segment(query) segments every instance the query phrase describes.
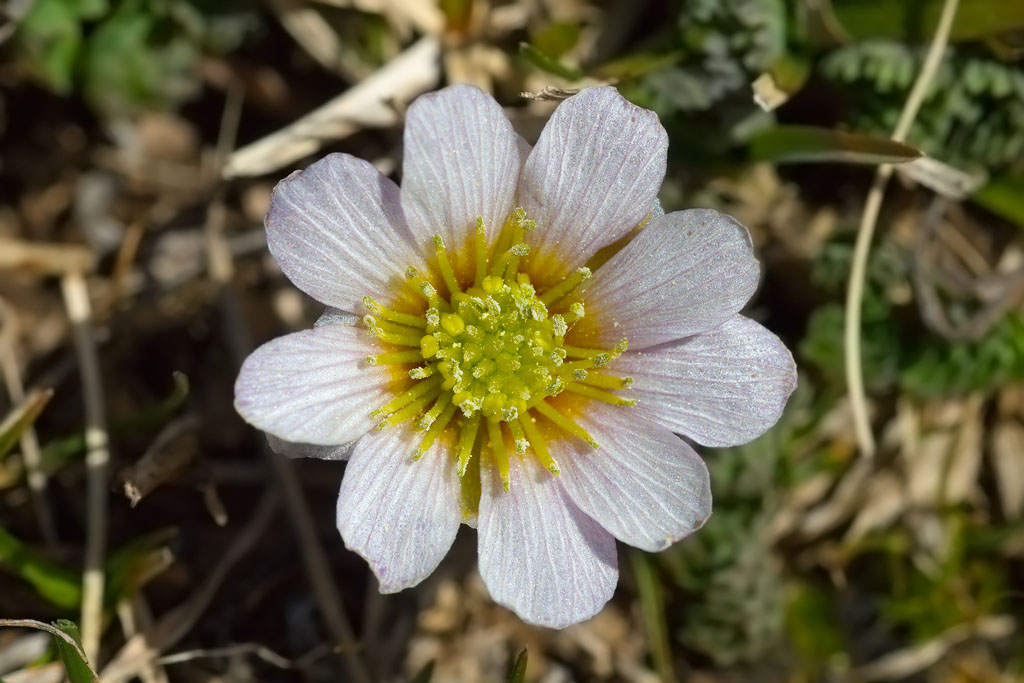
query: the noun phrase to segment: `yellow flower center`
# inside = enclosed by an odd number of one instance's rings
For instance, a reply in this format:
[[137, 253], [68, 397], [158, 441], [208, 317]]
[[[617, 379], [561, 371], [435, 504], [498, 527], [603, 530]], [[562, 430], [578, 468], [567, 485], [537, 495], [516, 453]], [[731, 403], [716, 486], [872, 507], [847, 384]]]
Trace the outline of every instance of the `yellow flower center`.
[[547, 400], [566, 392], [619, 405], [634, 405], [611, 391], [628, 386], [632, 380], [597, 372], [628, 348], [625, 338], [609, 350], [568, 345], [564, 338], [574, 322], [584, 317], [584, 304], [577, 300], [562, 313], [549, 313], [592, 272], [583, 267], [543, 293], [536, 292], [527, 273], [520, 271], [520, 259], [530, 252], [522, 237], [535, 226], [518, 207], [506, 223], [491, 256], [488, 252], [485, 227], [478, 218], [472, 252], [476, 272], [469, 287], [461, 285], [448, 258], [446, 246], [440, 236], [434, 236], [437, 267], [448, 296], [442, 299], [436, 287], [414, 268], [407, 268], [406, 283], [427, 306], [421, 315], [397, 312], [367, 297], [363, 301], [370, 313], [363, 318], [364, 326], [383, 343], [405, 348], [368, 357], [367, 363], [384, 365], [417, 364], [407, 372], [413, 384], [372, 414], [382, 419], [379, 429], [411, 420], [423, 435], [415, 457], [421, 457], [448, 428], [455, 435], [454, 450], [460, 477], [466, 474], [475, 454], [492, 458], [507, 491], [510, 486], [508, 437], [516, 455], [531, 454], [555, 476], [561, 470], [548, 450], [538, 417], [546, 419], [544, 432], [553, 427], [598, 446], [589, 433]]

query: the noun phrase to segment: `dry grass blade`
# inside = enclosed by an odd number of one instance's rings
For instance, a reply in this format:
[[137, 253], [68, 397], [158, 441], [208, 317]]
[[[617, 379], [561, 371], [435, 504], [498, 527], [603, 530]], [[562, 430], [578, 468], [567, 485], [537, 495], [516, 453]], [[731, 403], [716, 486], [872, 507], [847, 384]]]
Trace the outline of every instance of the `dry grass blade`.
[[401, 118], [395, 106], [404, 106], [416, 96], [434, 86], [440, 75], [439, 59], [441, 46], [436, 38], [424, 37], [367, 79], [287, 127], [236, 151], [228, 157], [222, 172], [226, 178], [259, 175], [272, 172], [316, 152], [327, 143], [347, 136], [363, 128], [378, 128], [396, 125]]
[[72, 326], [73, 338], [84, 392], [87, 493], [85, 561], [84, 559], [81, 628], [83, 647], [90, 661], [97, 661], [102, 629], [102, 614], [104, 583], [104, 562], [107, 540], [107, 499], [109, 459], [109, 436], [107, 431], [103, 389], [95, 341], [91, 321], [92, 313], [86, 281], [83, 275], [74, 271], [62, 279], [62, 290], [67, 311]]
[[0, 458], [6, 455], [23, 434], [26, 429], [32, 424], [42, 411], [53, 395], [53, 389], [34, 390], [22, 399], [0, 422]]
[[[34, 426], [30, 423], [25, 426], [20, 435], [21, 454], [36, 516], [42, 536], [49, 545], [54, 545], [58, 539], [52, 510], [47, 499], [47, 476], [42, 466], [42, 454]], [[0, 299], [0, 356], [0, 372], [3, 376], [4, 383], [12, 402], [22, 402], [27, 398], [15, 352], [15, 341], [17, 334], [17, 315], [13, 308]]]
[[143, 497], [167, 480], [179, 473], [191, 462], [196, 452], [190, 448], [171, 448], [170, 445], [181, 438], [196, 431], [201, 424], [197, 415], [190, 414], [169, 422], [159, 433], [140, 459], [133, 465], [122, 470], [119, 476], [123, 483], [123, 490], [132, 507], [136, 506]]
[[243, 654], [251, 654], [268, 663], [278, 668], [285, 669], [290, 669], [294, 666], [291, 661], [266, 647], [258, 643], [239, 643], [219, 648], [199, 649], [170, 654], [159, 658], [156, 663], [163, 665], [177, 664], [203, 658], [214, 658], [231, 657]]
[[14, 270], [25, 271], [43, 275], [61, 275], [71, 272], [89, 272], [95, 267], [95, 259], [91, 250], [83, 246], [56, 244], [40, 244], [4, 238], [0, 242], [0, 270]]
[[871, 663], [860, 668], [857, 672], [857, 680], [870, 681], [899, 681], [922, 671], [939, 661], [947, 652], [955, 646], [971, 638], [979, 638], [995, 640], [1007, 637], [1016, 631], [1016, 622], [1012, 617], [1000, 615], [984, 617], [976, 623], [961, 624], [950, 629], [933, 639], [922, 644], [889, 653]]

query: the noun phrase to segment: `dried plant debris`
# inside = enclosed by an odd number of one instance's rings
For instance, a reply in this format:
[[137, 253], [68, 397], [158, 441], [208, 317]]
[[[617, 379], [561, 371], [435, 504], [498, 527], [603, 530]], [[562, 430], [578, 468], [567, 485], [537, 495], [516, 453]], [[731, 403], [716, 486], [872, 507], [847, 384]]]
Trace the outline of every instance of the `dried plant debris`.
[[[960, 2], [948, 47], [903, 147], [888, 142], [946, 0], [898, 3], [881, 0], [706, 0], [659, 2], [616, 0], [10, 0], [0, 14], [0, 286], [0, 680], [17, 682], [91, 678], [75, 647], [104, 681], [504, 681], [526, 650], [525, 682], [1005, 681], [1024, 680], [1021, 562], [1024, 554], [1024, 77], [1019, 0]], [[233, 401], [238, 361], [263, 343], [302, 330], [363, 326], [361, 302], [326, 307], [290, 283], [274, 218], [283, 205], [278, 181], [295, 189], [316, 176], [315, 156], [337, 153], [388, 187], [417, 185], [403, 159], [428, 144], [433, 162], [506, 141], [505, 179], [519, 179], [546, 126], [598, 87], [618, 90], [625, 111], [656, 110], [667, 149], [658, 206], [728, 215], [750, 230], [734, 244], [760, 263], [741, 272], [752, 298], [738, 315], [778, 336], [797, 362], [797, 387], [776, 426], [743, 446], [694, 447], [710, 474], [711, 515], [698, 530], [657, 553], [607, 543], [604, 558], [620, 575], [608, 602], [591, 618], [559, 631], [528, 625], [487, 590], [477, 550], [485, 533], [463, 525], [445, 558], [417, 585], [389, 595], [338, 530], [338, 490], [367, 460], [354, 444], [269, 440], [240, 419]], [[763, 368], [736, 346], [684, 367], [702, 380], [652, 396], [634, 394], [646, 352], [622, 323], [643, 301], [623, 305], [599, 365], [566, 375], [610, 400], [665, 407], [664, 420], [701, 413], [698, 402], [715, 395], [749, 425], [774, 416], [742, 391], [765, 392]], [[849, 140], [870, 141], [854, 158], [869, 165], [925, 155], [896, 167], [868, 253], [860, 335], [868, 417], [878, 447], [870, 460], [858, 450], [845, 383], [844, 316], [854, 237], [872, 168], [850, 165]], [[484, 126], [462, 105], [446, 133], [412, 139], [419, 97], [457, 83], [480, 87], [503, 131]], [[540, 207], [521, 217], [522, 245], [483, 254], [497, 276], [552, 251], [551, 269], [529, 266], [535, 293], [579, 240], [533, 242], [550, 231]], [[596, 273], [655, 224], [648, 199], [629, 207], [632, 223], [578, 275], [583, 309], [551, 306], [550, 315], [600, 318]], [[484, 173], [443, 181], [420, 174], [431, 198], [495, 191]], [[431, 235], [452, 229], [439, 213], [415, 253], [420, 278], [441, 261]], [[467, 245], [444, 240], [444, 255], [459, 278], [468, 275]], [[726, 269], [706, 279], [667, 278], [706, 297], [730, 290], [713, 285]], [[364, 199], [350, 184], [326, 183], [317, 201]], [[560, 473], [538, 472], [563, 489], [572, 484], [563, 453], [547, 449]], [[466, 463], [491, 463], [496, 443], [477, 438]], [[520, 183], [519, 204], [568, 182]], [[577, 200], [547, 222], [575, 222], [589, 204]], [[608, 510], [641, 514], [621, 501], [623, 488], [613, 477]], [[373, 250], [353, 249], [355, 264], [393, 265]], [[520, 462], [515, 435], [498, 424], [510, 464]], [[445, 334], [440, 308], [430, 338], [458, 357]], [[395, 537], [396, 525], [377, 521], [368, 542]], [[483, 236], [498, 239], [507, 216], [487, 217]], [[718, 375], [722, 353], [739, 360], [743, 372]], [[265, 401], [270, 412], [287, 403], [287, 382]], [[646, 182], [642, 168], [615, 186], [623, 192]], [[407, 429], [420, 445], [430, 406]], [[407, 228], [417, 221], [408, 203], [391, 217]], [[326, 396], [320, 414], [333, 416], [347, 398]], [[84, 330], [96, 349], [78, 373]], [[667, 254], [685, 241], [655, 241], [651, 255]], [[559, 432], [543, 414], [536, 420], [542, 439]], [[651, 270], [629, 278], [656, 288], [662, 281]], [[70, 281], [77, 297], [71, 321], [63, 295]], [[601, 127], [582, 126], [567, 136], [583, 142]], [[596, 419], [570, 406], [564, 424]], [[611, 212], [613, 190], [589, 196]], [[87, 537], [94, 571], [83, 591]], [[474, 129], [465, 146], [443, 144]], [[370, 225], [363, 214], [345, 237]], [[405, 502], [422, 513], [426, 495]], [[442, 275], [428, 284], [446, 295]], [[659, 326], [645, 313], [645, 335]], [[497, 378], [512, 388], [515, 370]]]

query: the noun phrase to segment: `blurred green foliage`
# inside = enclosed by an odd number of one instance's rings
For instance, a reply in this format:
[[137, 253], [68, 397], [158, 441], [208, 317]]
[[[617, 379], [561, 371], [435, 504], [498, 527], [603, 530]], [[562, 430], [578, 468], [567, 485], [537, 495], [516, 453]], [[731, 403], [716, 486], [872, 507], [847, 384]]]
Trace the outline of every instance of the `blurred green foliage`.
[[[663, 68], [654, 68], [623, 88], [628, 97], [668, 117], [679, 112], [706, 111], [730, 97], [740, 94], [749, 103], [749, 82], [782, 55], [786, 45], [787, 8], [784, 0], [694, 0], [675, 4], [675, 26], [659, 49], [659, 53], [671, 55], [674, 63]], [[651, 66], [662, 66], [655, 61]]]
[[[1024, 169], [1024, 71], [1014, 65], [1002, 63], [989, 56], [949, 50], [946, 55], [908, 136], [908, 141], [920, 147], [930, 155], [955, 166], [982, 167], [992, 172]], [[845, 46], [826, 56], [821, 64], [822, 73], [843, 89], [848, 107], [847, 123], [853, 130], [886, 134], [894, 128], [902, 106], [923, 60], [923, 51], [898, 42], [874, 41]]]
[[[862, 310], [862, 361], [866, 386], [873, 393], [880, 394], [899, 388], [907, 394], [922, 398], [963, 395], [975, 391], [990, 392], [1010, 382], [1024, 379], [1024, 313], [1010, 312], [975, 342], [952, 342], [926, 329], [911, 304], [896, 305], [892, 291], [908, 288], [909, 258], [890, 241], [883, 239], [873, 249], [869, 258]], [[813, 267], [812, 280], [829, 300], [813, 311], [799, 349], [801, 357], [817, 369], [833, 387], [844, 386], [843, 351], [844, 305], [840, 303], [853, 247], [844, 237], [825, 245]]]
[[204, 52], [226, 52], [237, 48], [245, 38], [259, 29], [258, 7], [240, 0], [37, 0], [16, 34], [20, 60], [26, 70], [44, 85], [63, 95], [79, 90], [94, 109], [107, 116], [127, 115], [145, 109], [174, 109], [195, 95], [201, 86], [200, 60]]

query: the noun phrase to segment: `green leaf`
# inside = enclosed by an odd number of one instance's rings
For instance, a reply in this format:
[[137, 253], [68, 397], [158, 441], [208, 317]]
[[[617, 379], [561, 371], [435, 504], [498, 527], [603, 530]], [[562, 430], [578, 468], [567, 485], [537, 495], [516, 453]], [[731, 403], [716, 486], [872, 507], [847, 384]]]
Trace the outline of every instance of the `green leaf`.
[[578, 23], [570, 22], [554, 22], [547, 25], [533, 35], [532, 44], [540, 51], [556, 59], [561, 57], [575, 46], [581, 33], [581, 27]]
[[781, 163], [804, 162], [831, 162], [865, 164], [896, 164], [908, 162], [921, 157], [922, 153], [912, 146], [885, 138], [810, 126], [783, 125], [770, 128], [755, 136], [750, 142], [750, 153], [753, 160]]
[[667, 625], [664, 608], [664, 598], [656, 569], [647, 553], [630, 549], [630, 556], [636, 580], [643, 620], [655, 669], [664, 683], [671, 683], [676, 680], [673, 666]]
[[683, 59], [683, 53], [677, 51], [663, 54], [659, 53], [643, 53], [633, 54], [618, 58], [606, 63], [594, 70], [593, 75], [603, 80], [628, 80], [638, 78], [654, 72], [675, 66]]
[[59, 620], [53, 624], [49, 624], [31, 619], [20, 619], [0, 618], [0, 627], [7, 628], [30, 628], [50, 633], [54, 638], [71, 683], [89, 683], [100, 680], [89, 665], [81, 648], [80, 637], [77, 626], [69, 620]]
[[[891, 38], [903, 40], [918, 41], [929, 38], [935, 29], [945, 0], [898, 1], [894, 0], [831, 0], [833, 18], [853, 42], [875, 38]], [[951, 34], [951, 41], [972, 41], [1024, 28], [1024, 0], [961, 0]]]
[[17, 538], [0, 526], [0, 565], [8, 568], [15, 574], [32, 585], [41, 596], [56, 606], [69, 609], [77, 607], [81, 600], [80, 575], [70, 571], [30, 549]]
[[[89, 666], [82, 654], [80, 648], [75, 648], [64, 639], [54, 636], [56, 647], [67, 672], [70, 683], [90, 683], [95, 679]], [[62, 619], [52, 624], [57, 628], [71, 637], [80, 647], [81, 639], [78, 627], [73, 621]]]
[[579, 70], [567, 66], [563, 64], [558, 60], [530, 44], [526, 42], [521, 42], [519, 47], [520, 55], [530, 64], [539, 69], [553, 74], [570, 81], [576, 81], [581, 79], [583, 75]]
[[90, 33], [82, 58], [83, 91], [92, 106], [109, 115], [129, 115], [143, 109], [173, 107], [193, 96], [200, 88], [199, 67], [199, 46], [201, 26], [196, 26], [194, 11], [188, 11], [186, 3], [151, 4], [140, 0], [123, 0], [114, 12]]
[[528, 652], [525, 647], [517, 657], [510, 671], [507, 679], [507, 683], [523, 683], [526, 675], [528, 659]]
[[0, 459], [2, 459], [20, 438], [22, 434], [29, 426], [33, 424], [48, 402], [53, 395], [53, 389], [33, 391], [17, 406], [6, 416], [0, 425]]
[[972, 198], [977, 204], [1024, 229], [1024, 174], [1014, 174], [993, 178], [985, 185], [975, 192]]

